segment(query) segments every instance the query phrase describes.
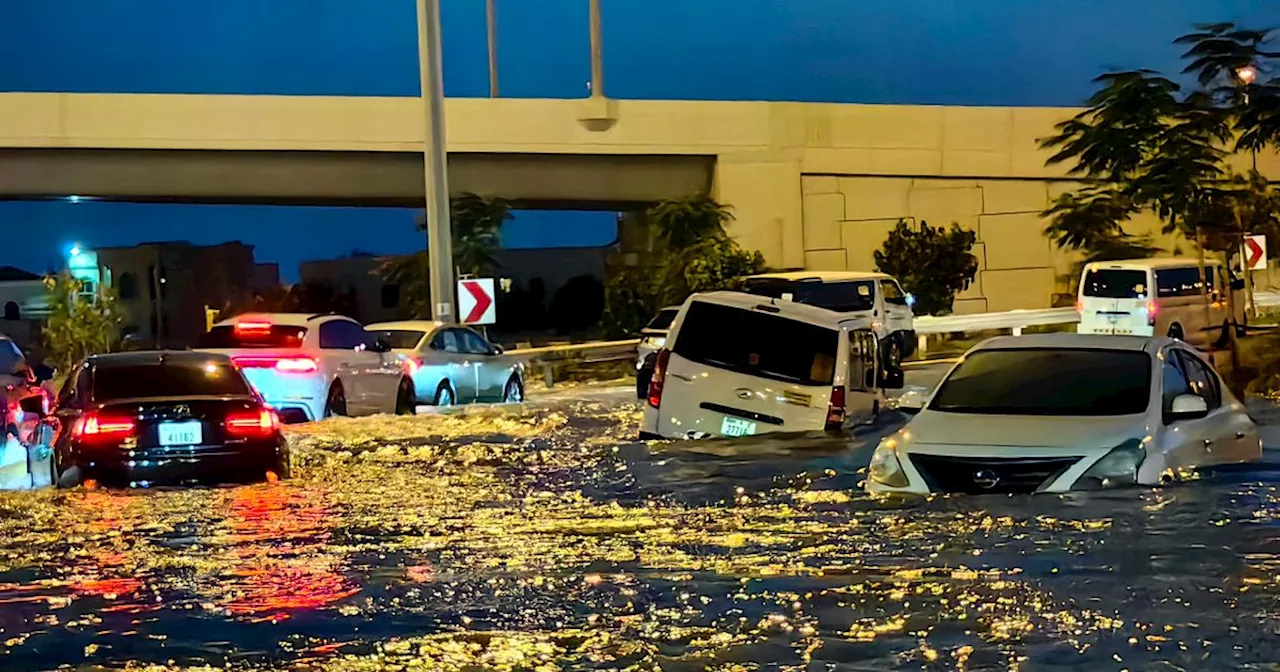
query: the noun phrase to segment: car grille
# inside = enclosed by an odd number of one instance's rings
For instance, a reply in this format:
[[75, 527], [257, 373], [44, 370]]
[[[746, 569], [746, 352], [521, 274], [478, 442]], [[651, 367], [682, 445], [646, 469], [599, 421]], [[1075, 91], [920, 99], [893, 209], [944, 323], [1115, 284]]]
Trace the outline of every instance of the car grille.
[[999, 493], [1032, 493], [1059, 476], [1078, 461], [1081, 457], [1043, 458], [1000, 458], [956, 457], [921, 454], [910, 454], [910, 459], [932, 491], [939, 492], [976, 494]]

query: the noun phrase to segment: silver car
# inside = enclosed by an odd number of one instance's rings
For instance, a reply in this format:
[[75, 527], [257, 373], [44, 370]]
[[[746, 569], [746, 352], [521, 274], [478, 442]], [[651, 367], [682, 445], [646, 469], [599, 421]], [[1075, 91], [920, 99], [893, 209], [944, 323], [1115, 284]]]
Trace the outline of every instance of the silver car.
[[413, 381], [417, 403], [445, 406], [478, 402], [521, 402], [524, 397], [524, 368], [522, 363], [504, 354], [502, 349], [469, 327], [429, 321], [402, 321], [367, 325], [366, 330], [385, 342], [402, 357]]

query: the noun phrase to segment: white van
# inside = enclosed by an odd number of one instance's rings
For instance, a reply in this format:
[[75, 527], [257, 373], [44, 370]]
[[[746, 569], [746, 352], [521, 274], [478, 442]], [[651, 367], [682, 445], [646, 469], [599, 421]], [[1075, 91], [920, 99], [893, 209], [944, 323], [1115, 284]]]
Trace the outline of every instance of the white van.
[[914, 352], [917, 342], [914, 328], [913, 299], [894, 277], [883, 273], [865, 272], [823, 272], [802, 271], [756, 275], [746, 278], [743, 289], [747, 293], [776, 298], [819, 307], [845, 314], [849, 317], [867, 317], [878, 339], [885, 362], [896, 365]]
[[647, 396], [641, 435], [646, 438], [700, 438], [714, 436], [742, 436], [772, 432], [834, 431], [875, 417], [884, 398], [883, 388], [902, 388], [901, 369], [882, 370], [876, 339], [867, 318], [850, 317], [812, 306], [736, 292], [695, 293], [682, 306], [664, 348], [659, 352]]
[[[1224, 347], [1229, 339], [1229, 328], [1243, 323], [1244, 302], [1240, 291], [1244, 284], [1231, 278], [1220, 261], [1206, 261], [1205, 272], [1210, 302], [1207, 320], [1200, 285], [1200, 271], [1197, 259], [1179, 258], [1151, 258], [1089, 263], [1083, 269], [1078, 292], [1077, 309], [1080, 314], [1079, 333], [1167, 336], [1194, 343]], [[1226, 291], [1235, 292], [1232, 297], [1235, 315], [1229, 313]]]

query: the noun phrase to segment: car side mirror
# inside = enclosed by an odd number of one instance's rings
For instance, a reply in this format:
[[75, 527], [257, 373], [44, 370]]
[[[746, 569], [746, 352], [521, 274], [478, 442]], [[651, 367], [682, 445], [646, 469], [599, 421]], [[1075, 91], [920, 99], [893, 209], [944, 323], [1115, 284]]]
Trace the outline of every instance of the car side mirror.
[[905, 384], [905, 377], [904, 373], [901, 369], [894, 367], [888, 367], [882, 371], [880, 387], [887, 389], [902, 389]]
[[34, 378], [37, 383], [42, 383], [50, 381], [55, 377], [57, 372], [55, 368], [42, 364], [34, 369]]
[[1173, 399], [1167, 418], [1169, 422], [1198, 419], [1206, 417], [1209, 411], [1207, 401], [1198, 395], [1190, 394], [1182, 394]]
[[1231, 289], [1237, 291], [1245, 289], [1245, 283], [1243, 279], [1233, 279], [1230, 283]]
[[496, 355], [500, 355], [504, 354], [505, 350], [502, 346], [497, 344], [493, 344], [492, 349], [492, 354]]

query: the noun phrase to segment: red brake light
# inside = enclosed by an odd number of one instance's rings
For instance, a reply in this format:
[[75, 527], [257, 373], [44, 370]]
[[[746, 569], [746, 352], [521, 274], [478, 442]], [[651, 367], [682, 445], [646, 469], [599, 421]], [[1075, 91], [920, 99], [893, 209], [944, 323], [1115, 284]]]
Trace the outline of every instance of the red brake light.
[[839, 430], [843, 425], [846, 411], [845, 390], [843, 387], [833, 387], [829, 403], [826, 427], [827, 431]]
[[670, 351], [666, 349], [661, 349], [657, 355], [648, 390], [648, 404], [654, 409], [660, 408], [664, 382], [669, 359], [670, 355]]
[[1075, 309], [1077, 313], [1083, 313], [1084, 307], [1082, 299], [1078, 299], [1075, 304]]
[[403, 358], [406, 371], [411, 375], [417, 373], [423, 365], [423, 362], [420, 358], [407, 356]]
[[78, 439], [122, 439], [132, 435], [136, 428], [136, 422], [133, 418], [122, 416], [106, 416], [94, 411], [81, 416], [74, 424], [72, 430], [73, 436]]
[[1153, 299], [1147, 301], [1146, 308], [1149, 324], [1155, 324], [1158, 307], [1157, 302]]
[[278, 416], [273, 410], [266, 408], [256, 410], [238, 411], [228, 414], [224, 422], [225, 429], [228, 435], [235, 436], [268, 436], [277, 432], [280, 427], [280, 421]]
[[239, 333], [252, 332], [260, 332], [258, 333], [270, 332], [272, 325], [270, 322], [256, 321], [242, 321], [234, 323], [234, 331]]
[[243, 368], [273, 368], [281, 372], [294, 373], [306, 373], [318, 371], [318, 364], [315, 359], [308, 357], [245, 356], [232, 357], [234, 363]]

